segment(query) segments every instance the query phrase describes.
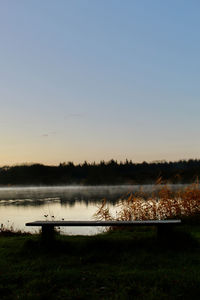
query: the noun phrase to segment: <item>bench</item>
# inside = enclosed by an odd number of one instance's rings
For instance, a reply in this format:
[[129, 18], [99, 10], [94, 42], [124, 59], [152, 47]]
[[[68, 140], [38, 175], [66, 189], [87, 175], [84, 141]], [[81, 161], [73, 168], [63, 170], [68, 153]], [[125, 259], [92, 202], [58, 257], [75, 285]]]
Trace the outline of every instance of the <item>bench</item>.
[[181, 220], [176, 220], [172, 219], [174, 220], [155, 220], [133, 221], [39, 221], [31, 222], [24, 224], [27, 226], [38, 226], [42, 227], [42, 235], [43, 239], [48, 240], [52, 239], [54, 235], [54, 227], [67, 226], [77, 226], [75, 227], [81, 226], [79, 227], [86, 226], [84, 227], [92, 226], [96, 226], [107, 227], [105, 226], [114, 227], [122, 227], [143, 226], [156, 226], [158, 235], [162, 237], [164, 235], [168, 232], [169, 232], [172, 226], [175, 225], [179, 225], [181, 224]]

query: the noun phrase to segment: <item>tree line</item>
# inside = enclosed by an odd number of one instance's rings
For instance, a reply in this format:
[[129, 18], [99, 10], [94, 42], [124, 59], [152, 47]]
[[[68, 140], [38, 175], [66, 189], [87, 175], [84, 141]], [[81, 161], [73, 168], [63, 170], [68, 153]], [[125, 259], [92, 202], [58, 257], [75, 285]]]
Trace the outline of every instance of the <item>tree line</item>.
[[103, 161], [99, 163], [90, 163], [86, 162], [76, 165], [72, 162], [65, 163], [61, 163], [57, 166], [49, 166], [41, 164], [27, 164], [11, 166], [4, 166], [0, 168], [0, 185], [68, 185], [74, 184], [89, 185], [118, 184], [143, 184], [154, 183], [158, 181], [173, 183], [187, 183], [194, 182], [200, 175], [200, 160], [196, 159], [184, 160], [180, 160], [176, 162], [159, 161], [153, 162], [133, 163], [132, 161], [118, 162], [113, 159], [107, 162]]

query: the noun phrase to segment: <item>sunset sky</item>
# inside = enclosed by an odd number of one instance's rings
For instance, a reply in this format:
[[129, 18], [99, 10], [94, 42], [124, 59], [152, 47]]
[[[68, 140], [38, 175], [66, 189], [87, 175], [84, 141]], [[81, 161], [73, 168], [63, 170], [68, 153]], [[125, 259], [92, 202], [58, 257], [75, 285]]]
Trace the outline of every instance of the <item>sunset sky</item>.
[[200, 33], [200, 2], [196, 0], [187, 1], [181, 0], [156, 1], [142, 0], [58, 0], [1, 0], [0, 5], [0, 142], [0, 165], [38, 162], [46, 164], [57, 164], [70, 161], [77, 163], [114, 159], [119, 160], [131, 159], [135, 162], [161, 160], [173, 160], [195, 158], [200, 158]]

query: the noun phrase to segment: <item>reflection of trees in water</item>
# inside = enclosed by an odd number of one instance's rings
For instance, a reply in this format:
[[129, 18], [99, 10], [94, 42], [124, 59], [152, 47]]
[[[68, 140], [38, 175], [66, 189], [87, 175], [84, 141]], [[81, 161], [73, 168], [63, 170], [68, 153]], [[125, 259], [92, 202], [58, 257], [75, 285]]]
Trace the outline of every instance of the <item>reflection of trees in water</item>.
[[[16, 206], [33, 207], [46, 206], [49, 202], [49, 204], [56, 203], [60, 203], [62, 207], [63, 206], [67, 207], [72, 207], [76, 205], [77, 204], [83, 204], [86, 206], [101, 203], [103, 199], [102, 197], [94, 198], [93, 196], [88, 198], [79, 197], [81, 198], [75, 197], [57, 197], [51, 198], [45, 199], [47, 198], [40, 199], [42, 198], [36, 199], [38, 198], [30, 199], [12, 199], [0, 202], [0, 206]], [[113, 197], [106, 197], [107, 202], [113, 204], [117, 203], [117, 202], [119, 198]]]
[[[50, 204], [55, 203], [59, 203], [64, 207], [72, 207], [76, 205], [77, 204], [83, 204], [88, 207], [90, 205], [101, 203], [103, 199], [101, 198], [95, 198], [91, 197], [90, 199], [86, 198], [81, 198], [75, 197], [77, 198], [71, 197], [73, 198], [67, 197], [60, 197], [56, 198], [51, 198], [53, 199], [48, 198], [48, 201], [46, 198], [40, 199], [34, 198], [36, 199], [19, 199], [13, 200], [13, 199], [5, 201], [0, 202], [0, 206], [10, 206], [37, 207], [45, 206], [49, 203]], [[118, 202], [118, 198], [106, 198], [108, 203], [114, 204]]]
[[[87, 206], [100, 203], [102, 202], [103, 198], [95, 198], [91, 197], [90, 199], [86, 198], [82, 198], [70, 199], [70, 200], [65, 198], [61, 198], [60, 201], [61, 205], [64, 206], [68, 206], [72, 207], [76, 205], [74, 204], [85, 204], [83, 205]], [[118, 198], [108, 198], [106, 197], [108, 203], [113, 204], [118, 203], [116, 202], [120, 199]]]
[[[11, 200], [3, 201], [1, 202], [0, 200], [0, 206], [14, 206], [18, 207], [16, 206], [29, 207], [34, 207], [45, 206], [48, 202], [43, 199], [19, 199], [15, 200]], [[56, 201], [52, 200], [51, 203], [54, 201], [54, 202]]]
[[[116, 204], [119, 199], [126, 198], [131, 193], [142, 193], [143, 198], [147, 197], [154, 189], [156, 196], [156, 190], [158, 190], [159, 186], [146, 185], [147, 186], [136, 186], [102, 187], [90, 187], [86, 188], [80, 187], [68, 188], [43, 188], [39, 189], [35, 188], [31, 189], [16, 189], [10, 190], [6, 192], [5, 190], [0, 190], [0, 205], [29, 206], [44, 206], [49, 203], [59, 203], [63, 206], [68, 206], [73, 207], [77, 203], [86, 205], [97, 204], [101, 202], [106, 198], [107, 202], [111, 204]], [[171, 188], [175, 190], [181, 186], [179, 185], [173, 185]]]

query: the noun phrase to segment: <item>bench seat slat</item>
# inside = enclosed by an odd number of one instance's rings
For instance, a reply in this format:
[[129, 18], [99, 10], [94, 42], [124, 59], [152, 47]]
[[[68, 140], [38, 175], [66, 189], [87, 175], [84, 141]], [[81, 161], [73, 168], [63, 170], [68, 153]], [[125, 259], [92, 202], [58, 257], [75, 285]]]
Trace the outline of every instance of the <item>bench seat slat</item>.
[[146, 220], [142, 221], [38, 221], [26, 223], [26, 226], [129, 226], [133, 225], [150, 226], [155, 225], [180, 224], [182, 220]]

